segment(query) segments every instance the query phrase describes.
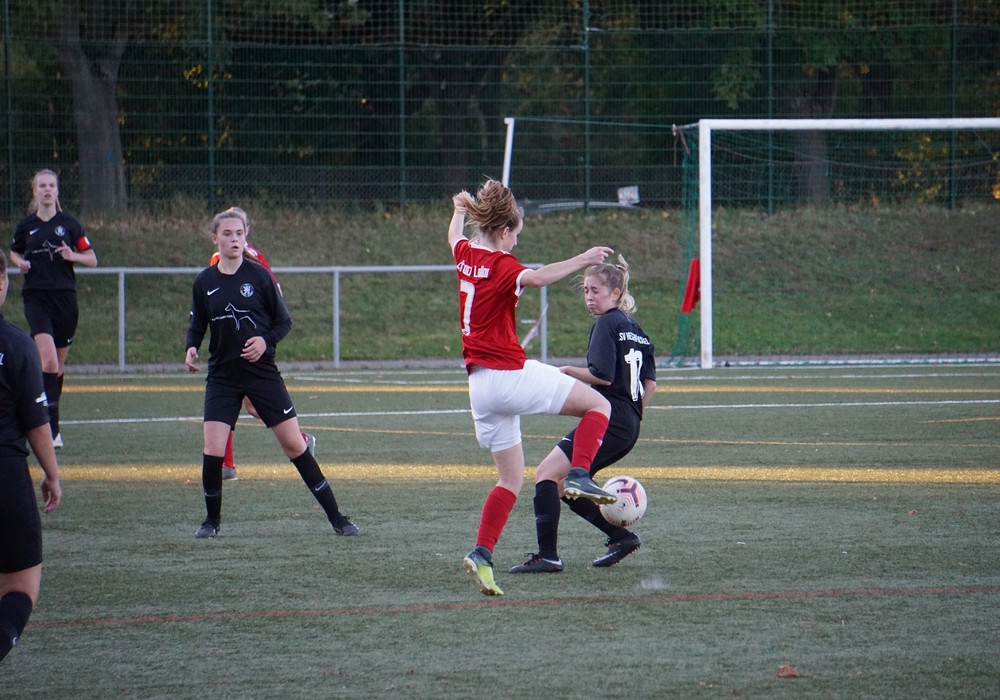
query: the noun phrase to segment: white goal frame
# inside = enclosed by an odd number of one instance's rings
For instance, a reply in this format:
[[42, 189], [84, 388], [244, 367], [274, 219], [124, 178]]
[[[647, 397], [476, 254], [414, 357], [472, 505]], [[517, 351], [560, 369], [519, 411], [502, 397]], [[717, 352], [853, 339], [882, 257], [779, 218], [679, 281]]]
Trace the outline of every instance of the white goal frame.
[[[1000, 118], [904, 118], [898, 119], [702, 119], [697, 122], [698, 135], [699, 179], [698, 209], [700, 276], [700, 366], [706, 370], [714, 366], [713, 346], [712, 239], [712, 135], [715, 131], [902, 131], [1000, 129]], [[512, 131], [512, 123], [507, 126]]]

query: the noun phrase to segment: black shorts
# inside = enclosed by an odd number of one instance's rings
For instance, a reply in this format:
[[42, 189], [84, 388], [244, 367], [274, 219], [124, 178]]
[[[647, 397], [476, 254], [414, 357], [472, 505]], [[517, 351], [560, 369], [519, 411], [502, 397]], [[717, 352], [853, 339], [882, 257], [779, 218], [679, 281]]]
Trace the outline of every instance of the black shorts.
[[[620, 409], [612, 403], [612, 412], [610, 421], [602, 443], [595, 456], [591, 469], [591, 475], [595, 474], [600, 470], [617, 462], [626, 456], [631, 450], [638, 439], [641, 420], [635, 411], [626, 408]], [[575, 428], [556, 445], [564, 453], [568, 459], [572, 460], [573, 441], [575, 433]]]
[[77, 327], [79, 314], [76, 292], [71, 290], [32, 290], [23, 291], [24, 312], [32, 337], [42, 333], [51, 335], [55, 342], [55, 347], [60, 348], [68, 347], [73, 341]]
[[11, 573], [34, 567], [42, 563], [42, 542], [41, 521], [36, 497], [26, 458], [22, 455], [8, 455], [0, 455], [0, 573]]
[[227, 363], [222, 369], [213, 368], [206, 379], [206, 390], [204, 408], [204, 420], [223, 422], [234, 428], [241, 410], [244, 397], [248, 398], [267, 427], [271, 428], [297, 415], [280, 372], [273, 362], [257, 362], [236, 361]]

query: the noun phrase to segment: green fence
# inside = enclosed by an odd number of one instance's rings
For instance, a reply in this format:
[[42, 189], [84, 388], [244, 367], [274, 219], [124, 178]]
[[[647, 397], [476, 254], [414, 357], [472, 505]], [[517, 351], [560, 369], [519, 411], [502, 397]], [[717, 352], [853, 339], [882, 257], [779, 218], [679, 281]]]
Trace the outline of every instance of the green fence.
[[[1000, 115], [1000, 4], [981, 0], [677, 0], [476, 0], [458, 3], [433, 0], [172, 0], [89, 0], [4, 2], [4, 107], [2, 180], [8, 217], [24, 213], [32, 171], [47, 166], [60, 172], [64, 207], [92, 217], [191, 198], [213, 207], [252, 200], [284, 205], [392, 206], [444, 200], [488, 175], [499, 176], [504, 154], [505, 116], [538, 127], [518, 132], [511, 180], [522, 199], [612, 200], [620, 185], [638, 186], [644, 201], [676, 205], [680, 199], [680, 147], [670, 126], [708, 117], [957, 117]], [[594, 122], [617, 125], [611, 132], [591, 130]]]

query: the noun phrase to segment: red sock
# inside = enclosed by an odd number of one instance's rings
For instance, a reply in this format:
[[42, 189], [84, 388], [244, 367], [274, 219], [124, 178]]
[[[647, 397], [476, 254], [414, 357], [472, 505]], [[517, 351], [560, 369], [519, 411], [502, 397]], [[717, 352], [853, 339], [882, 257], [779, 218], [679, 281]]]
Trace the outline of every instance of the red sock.
[[492, 552], [498, 541], [517, 499], [517, 495], [503, 487], [497, 486], [492, 489], [484, 503], [476, 541], [477, 546], [483, 546]]
[[573, 467], [581, 467], [590, 470], [594, 458], [601, 445], [609, 422], [608, 417], [597, 411], [588, 411], [581, 419], [575, 431], [571, 463]]
[[227, 442], [223, 459], [223, 466], [226, 467], [235, 468], [233, 450], [233, 432], [230, 431]]

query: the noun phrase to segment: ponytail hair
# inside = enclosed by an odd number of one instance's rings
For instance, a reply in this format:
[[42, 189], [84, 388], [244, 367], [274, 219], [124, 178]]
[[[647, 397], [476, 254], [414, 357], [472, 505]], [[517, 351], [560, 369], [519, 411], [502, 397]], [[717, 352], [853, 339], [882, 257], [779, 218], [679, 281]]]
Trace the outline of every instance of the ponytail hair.
[[584, 274], [584, 280], [588, 278], [598, 278], [603, 285], [612, 290], [616, 289], [620, 291], [617, 308], [627, 314], [633, 314], [636, 308], [635, 300], [628, 290], [629, 277], [629, 265], [622, 255], [618, 255], [618, 264], [603, 263], [589, 267]]
[[518, 205], [510, 189], [499, 181], [487, 179], [474, 197], [464, 190], [453, 197], [453, 201], [457, 211], [467, 214], [477, 226], [477, 235], [482, 236], [492, 241], [496, 241], [501, 231], [505, 228], [516, 229], [523, 221], [523, 211]]

